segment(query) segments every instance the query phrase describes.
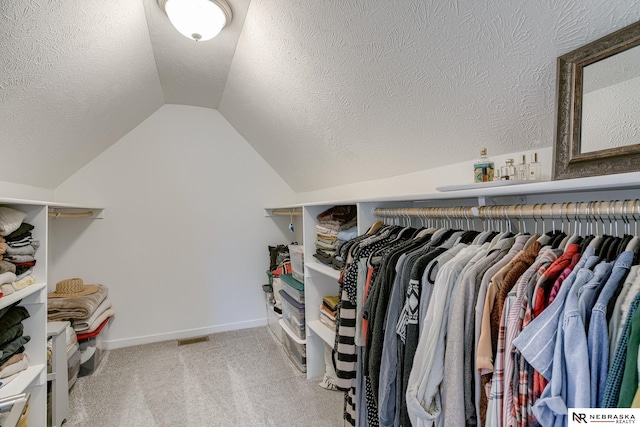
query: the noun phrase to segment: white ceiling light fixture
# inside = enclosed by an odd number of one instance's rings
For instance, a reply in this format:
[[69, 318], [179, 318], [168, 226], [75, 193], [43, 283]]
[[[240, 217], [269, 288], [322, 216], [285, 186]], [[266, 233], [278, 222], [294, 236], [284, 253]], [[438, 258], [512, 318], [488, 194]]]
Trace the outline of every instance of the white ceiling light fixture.
[[232, 20], [232, 11], [228, 4], [223, 0], [158, 0], [160, 7], [164, 10], [173, 26], [182, 34], [186, 37], [196, 41], [205, 41], [213, 38]]

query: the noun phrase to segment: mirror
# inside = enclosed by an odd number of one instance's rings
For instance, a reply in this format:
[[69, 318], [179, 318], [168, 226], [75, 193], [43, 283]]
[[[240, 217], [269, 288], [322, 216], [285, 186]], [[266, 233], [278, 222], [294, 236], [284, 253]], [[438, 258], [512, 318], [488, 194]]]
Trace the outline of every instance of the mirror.
[[553, 180], [636, 171], [640, 170], [640, 21], [558, 58], [557, 69], [557, 114], [556, 141], [554, 155]]

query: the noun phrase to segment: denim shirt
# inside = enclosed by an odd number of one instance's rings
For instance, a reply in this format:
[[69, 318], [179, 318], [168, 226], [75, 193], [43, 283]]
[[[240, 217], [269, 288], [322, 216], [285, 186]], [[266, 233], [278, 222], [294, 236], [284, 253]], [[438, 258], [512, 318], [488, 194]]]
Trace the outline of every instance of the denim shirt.
[[610, 276], [600, 294], [592, 311], [591, 320], [589, 326], [588, 339], [587, 337], [591, 372], [591, 392], [590, 407], [601, 407], [605, 390], [609, 365], [609, 340], [607, 318], [607, 308], [609, 301], [612, 297], [621, 281], [624, 280], [633, 262], [634, 255], [634, 251], [625, 251], [618, 256]]
[[613, 263], [602, 261], [595, 267], [601, 274], [597, 274], [600, 280], [595, 280], [583, 286], [578, 290], [579, 306], [579, 312], [585, 328], [585, 331], [588, 331], [592, 309], [594, 303], [594, 299], [597, 298], [598, 290], [602, 288], [602, 286], [608, 279], [613, 267]]
[[[562, 427], [566, 426], [567, 406], [565, 398], [567, 394], [568, 370], [576, 366], [578, 361], [571, 361], [571, 368], [565, 367], [565, 358], [563, 352], [567, 345], [578, 345], [574, 341], [575, 337], [571, 335], [571, 325], [567, 331], [565, 319], [566, 306], [572, 298], [571, 304], [577, 310], [578, 304], [577, 290], [592, 279], [594, 273], [588, 269], [598, 262], [599, 258], [593, 255], [594, 250], [588, 248], [578, 264], [562, 285], [558, 294], [552, 303], [520, 333], [513, 343], [530, 365], [549, 381], [540, 398], [536, 402], [532, 409], [534, 414], [541, 425]], [[586, 335], [582, 326], [583, 355], [579, 357], [588, 369], [588, 359], [586, 349]], [[589, 394], [588, 390], [589, 374], [579, 384], [586, 383], [587, 389], [587, 406], [589, 402]], [[581, 318], [576, 311], [573, 320]], [[572, 392], [575, 387], [578, 383], [573, 383]]]

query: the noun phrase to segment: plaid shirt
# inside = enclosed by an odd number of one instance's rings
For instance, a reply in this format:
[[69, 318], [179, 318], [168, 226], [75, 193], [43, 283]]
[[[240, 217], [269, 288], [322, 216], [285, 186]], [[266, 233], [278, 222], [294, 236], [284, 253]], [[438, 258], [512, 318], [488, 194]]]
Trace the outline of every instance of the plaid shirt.
[[[516, 427], [529, 426], [533, 418], [531, 409], [534, 403], [533, 394], [533, 369], [520, 354], [518, 350], [514, 348], [512, 352], [512, 356], [514, 361], [514, 367], [518, 366], [518, 370], [514, 372], [514, 383], [512, 384], [513, 394], [512, 403], [513, 401], [513, 414]], [[531, 301], [535, 291], [535, 285], [549, 267], [563, 252], [559, 250], [547, 250], [539, 256], [529, 270], [530, 275], [524, 290], [521, 304], [519, 310], [518, 319], [516, 323], [516, 334], [530, 323], [534, 316]]]

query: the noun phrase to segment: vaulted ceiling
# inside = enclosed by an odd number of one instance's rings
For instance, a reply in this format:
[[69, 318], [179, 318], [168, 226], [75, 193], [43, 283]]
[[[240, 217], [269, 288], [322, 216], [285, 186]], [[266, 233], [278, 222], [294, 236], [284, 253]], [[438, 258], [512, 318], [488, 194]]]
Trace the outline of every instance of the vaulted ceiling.
[[297, 192], [397, 175], [475, 158], [480, 147], [487, 147], [493, 155], [553, 145], [556, 57], [640, 19], [640, 0], [591, 0], [575, 2], [508, 0], [489, 2], [437, 0], [406, 0], [399, 2], [376, 0], [228, 0], [234, 14], [233, 23], [212, 41], [195, 43], [181, 36], [173, 29], [155, 0], [3, 0], [0, 7], [0, 180], [49, 188], [57, 186], [167, 102], [220, 109], [222, 114]]

